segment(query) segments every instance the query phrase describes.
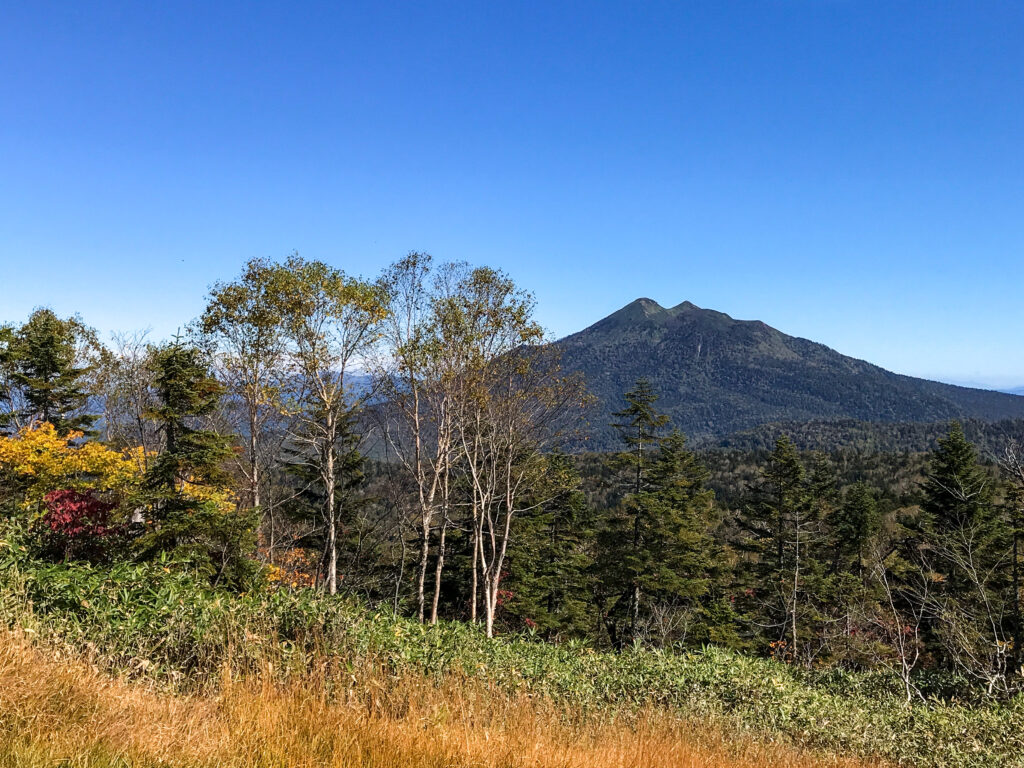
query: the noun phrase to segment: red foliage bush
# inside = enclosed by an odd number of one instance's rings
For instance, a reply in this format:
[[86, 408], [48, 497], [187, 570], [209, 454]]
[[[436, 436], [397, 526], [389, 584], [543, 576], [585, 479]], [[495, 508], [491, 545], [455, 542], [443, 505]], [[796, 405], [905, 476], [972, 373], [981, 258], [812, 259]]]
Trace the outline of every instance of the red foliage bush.
[[47, 510], [39, 521], [43, 554], [65, 558], [96, 560], [102, 558], [107, 552], [109, 540], [124, 533], [124, 526], [111, 524], [110, 514], [116, 505], [95, 497], [92, 493], [65, 489], [49, 492], [44, 498]]

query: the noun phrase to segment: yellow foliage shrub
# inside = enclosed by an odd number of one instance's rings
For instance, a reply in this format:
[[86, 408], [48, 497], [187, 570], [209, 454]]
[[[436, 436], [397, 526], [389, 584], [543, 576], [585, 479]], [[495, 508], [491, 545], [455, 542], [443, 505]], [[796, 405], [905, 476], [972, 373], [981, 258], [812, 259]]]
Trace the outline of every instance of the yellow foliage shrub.
[[37, 426], [24, 428], [12, 437], [0, 437], [0, 472], [12, 478], [26, 489], [21, 503], [27, 508], [37, 506], [48, 492], [59, 489], [92, 490], [123, 496], [137, 488], [142, 478], [143, 456], [141, 447], [123, 451], [114, 450], [93, 441], [80, 442], [83, 434], [75, 431], [60, 437], [52, 424], [42, 423]]

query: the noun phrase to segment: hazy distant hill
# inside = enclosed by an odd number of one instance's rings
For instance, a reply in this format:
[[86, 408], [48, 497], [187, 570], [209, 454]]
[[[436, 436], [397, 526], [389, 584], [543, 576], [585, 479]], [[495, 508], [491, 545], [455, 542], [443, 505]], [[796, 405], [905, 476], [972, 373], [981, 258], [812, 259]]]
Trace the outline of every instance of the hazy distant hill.
[[1024, 418], [1024, 397], [939, 383], [896, 374], [805, 339], [789, 336], [759, 321], [739, 321], [717, 311], [702, 309], [688, 302], [666, 309], [650, 299], [639, 299], [584, 330], [556, 342], [563, 354], [563, 368], [582, 372], [598, 401], [589, 415], [589, 449], [604, 449], [614, 444], [611, 413], [621, 407], [621, 394], [643, 375], [661, 392], [661, 408], [692, 438], [720, 437], [769, 423], [850, 420], [870, 422], [937, 422], [956, 418], [989, 421]]

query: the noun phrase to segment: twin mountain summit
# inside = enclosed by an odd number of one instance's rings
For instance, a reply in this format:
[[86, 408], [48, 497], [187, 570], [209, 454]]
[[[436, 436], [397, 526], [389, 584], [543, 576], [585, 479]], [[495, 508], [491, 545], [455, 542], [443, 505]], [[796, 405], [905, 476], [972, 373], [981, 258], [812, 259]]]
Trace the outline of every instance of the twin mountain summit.
[[584, 450], [604, 450], [616, 445], [613, 412], [622, 407], [622, 394], [643, 376], [661, 396], [657, 407], [671, 418], [672, 424], [696, 442], [728, 444], [728, 437], [775, 427], [815, 424], [841, 438], [854, 432], [862, 437], [874, 426], [892, 431], [892, 424], [939, 425], [954, 420], [990, 423], [1024, 418], [1024, 396], [951, 385], [897, 374], [806, 339], [789, 336], [759, 321], [744, 321], [686, 302], [667, 309], [651, 299], [640, 298], [583, 330], [555, 342], [562, 355], [562, 369], [582, 373], [595, 400], [586, 419]]

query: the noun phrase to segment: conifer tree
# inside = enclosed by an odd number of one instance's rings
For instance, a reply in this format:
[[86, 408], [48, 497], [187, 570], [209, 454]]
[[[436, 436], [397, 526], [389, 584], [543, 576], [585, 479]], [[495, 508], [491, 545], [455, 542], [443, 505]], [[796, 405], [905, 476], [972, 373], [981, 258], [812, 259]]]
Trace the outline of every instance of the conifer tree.
[[615, 457], [618, 470], [624, 471], [629, 483], [629, 492], [637, 494], [643, 492], [645, 475], [657, 451], [665, 427], [668, 423], [668, 417], [654, 408], [659, 397], [648, 380], [641, 377], [625, 395], [626, 407], [612, 414], [617, 420], [613, 424], [626, 448]]
[[228, 478], [223, 466], [232, 454], [231, 439], [201, 427], [201, 420], [215, 409], [224, 389], [210, 374], [209, 367], [200, 350], [177, 339], [154, 353], [155, 385], [159, 403], [152, 414], [159, 424], [165, 448], [151, 464], [145, 479], [149, 518], [136, 544], [138, 557], [148, 559], [164, 556], [186, 564], [209, 578], [214, 585], [241, 586], [256, 570], [248, 557], [254, 545], [252, 515], [239, 512], [223, 489]]
[[945, 437], [938, 440], [938, 447], [931, 455], [928, 474], [922, 485], [921, 527], [939, 537], [957, 533], [966, 525], [986, 525], [992, 521], [992, 480], [979, 465], [975, 448], [966, 438], [961, 425], [954, 421]]
[[737, 521], [740, 534], [736, 547], [747, 556], [739, 570], [740, 585], [752, 627], [761, 627], [777, 647], [788, 647], [787, 655], [795, 659], [799, 643], [799, 601], [802, 574], [800, 569], [806, 566], [806, 543], [805, 531], [812, 508], [812, 498], [808, 490], [807, 474], [794, 445], [785, 434], [776, 439], [775, 448], [751, 497], [741, 510]]
[[[635, 638], [639, 619], [642, 586], [622, 566], [622, 547], [635, 551], [641, 547], [640, 517], [635, 508], [631, 511], [624, 505], [612, 513], [602, 536], [602, 562], [599, 566], [602, 573], [603, 613], [606, 627], [614, 645], [618, 646], [625, 642], [623, 627], [627, 628], [630, 636]], [[626, 448], [612, 459], [612, 467], [623, 477], [626, 493], [636, 497], [645, 490], [647, 474], [656, 454], [668, 417], [654, 409], [659, 397], [648, 380], [642, 377], [624, 395], [626, 406], [612, 415], [618, 420], [612, 423]]]
[[953, 423], [946, 437], [940, 439], [931, 457], [928, 474], [922, 485], [921, 517], [917, 524], [917, 560], [927, 572], [934, 586], [926, 598], [930, 646], [948, 665], [984, 681], [990, 691], [1006, 691], [1014, 663], [1012, 643], [1013, 633], [1012, 522], [1005, 508], [994, 503], [993, 477], [979, 464], [975, 447], [967, 440], [959, 423]]
[[881, 522], [881, 518], [876, 498], [871, 488], [865, 482], [858, 482], [848, 488], [842, 503], [829, 518], [829, 544], [832, 551], [835, 570], [842, 572], [852, 572], [863, 578], [864, 560], [869, 541], [878, 532]]
[[545, 501], [521, 515], [515, 523], [514, 553], [510, 560], [507, 587], [511, 595], [507, 611], [548, 639], [586, 636], [593, 624], [591, 571], [594, 533], [592, 514], [579, 487], [581, 479], [569, 456], [557, 453], [548, 456], [543, 487], [536, 494]]
[[711, 516], [713, 492], [705, 487], [709, 476], [707, 470], [687, 448], [682, 433], [675, 431], [661, 441], [657, 458], [650, 469], [647, 488], [626, 502], [633, 515], [638, 545], [626, 554], [623, 565], [638, 587], [640, 612], [672, 604], [678, 609], [688, 609], [691, 614], [699, 614], [702, 602], [710, 590], [711, 551], [712, 543], [707, 531]]
[[625, 395], [627, 406], [616, 414], [615, 426], [627, 448], [612, 462], [624, 477], [628, 493], [618, 508], [611, 513], [600, 534], [599, 557], [596, 567], [600, 575], [599, 596], [601, 614], [612, 644], [620, 647], [629, 639], [638, 640], [642, 624], [657, 612], [664, 617], [667, 610], [698, 612], [711, 584], [709, 573], [711, 541], [707, 534], [713, 495], [705, 486], [708, 472], [685, 446], [685, 439], [678, 431], [665, 438], [660, 434], [669, 419], [654, 408], [658, 398], [648, 381], [641, 379]]
[[4, 423], [15, 427], [35, 422], [50, 422], [62, 436], [73, 430], [87, 431], [97, 417], [86, 413], [89, 395], [85, 380], [93, 367], [83, 360], [85, 346], [96, 343], [94, 332], [75, 318], [62, 320], [50, 309], [37, 309], [18, 330], [7, 328], [0, 336], [0, 366], [3, 370], [5, 411], [0, 417]]

